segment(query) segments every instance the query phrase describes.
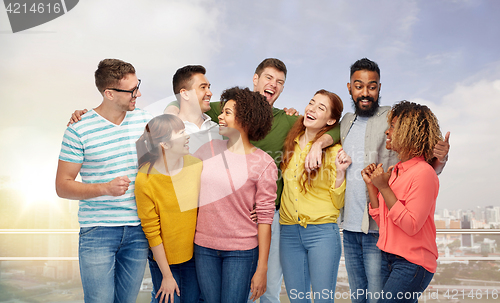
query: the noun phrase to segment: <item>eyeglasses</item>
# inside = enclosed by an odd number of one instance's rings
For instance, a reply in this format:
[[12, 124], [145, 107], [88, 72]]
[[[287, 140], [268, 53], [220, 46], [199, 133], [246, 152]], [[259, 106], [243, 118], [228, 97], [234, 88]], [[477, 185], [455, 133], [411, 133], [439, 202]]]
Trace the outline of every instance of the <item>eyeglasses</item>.
[[119, 92], [123, 92], [130, 93], [132, 98], [134, 98], [136, 97], [139, 90], [139, 87], [141, 83], [141, 81], [142, 80], [138, 79], [138, 84], [136, 88], [132, 90], [125, 90], [113, 88], [107, 88], [107, 90], [113, 90]]

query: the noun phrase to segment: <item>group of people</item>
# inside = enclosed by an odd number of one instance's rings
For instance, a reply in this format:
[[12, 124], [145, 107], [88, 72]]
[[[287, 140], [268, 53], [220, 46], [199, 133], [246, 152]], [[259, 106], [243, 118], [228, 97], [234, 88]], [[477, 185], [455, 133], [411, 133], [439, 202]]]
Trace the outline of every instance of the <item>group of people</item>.
[[[253, 77], [253, 90], [237, 87], [226, 89], [218, 102], [211, 102], [210, 84], [204, 66], [190, 65], [178, 69], [173, 77], [173, 88], [177, 101], [168, 105], [164, 114], [155, 117], [135, 107], [140, 83], [131, 64], [115, 59], [101, 60], [95, 73], [96, 85], [104, 100], [99, 106], [89, 111], [76, 111], [64, 135], [56, 178], [57, 194], [64, 198], [80, 200], [79, 217], [80, 226], [79, 259], [85, 302], [135, 302], [147, 260], [153, 281], [152, 302], [251, 302], [259, 298], [261, 302], [278, 302], [283, 277], [290, 302], [334, 302], [339, 263], [343, 246], [352, 302], [415, 302], [430, 282], [436, 270], [437, 253], [433, 216], [439, 185], [438, 176], [448, 159], [449, 133], [443, 138], [436, 118], [426, 106], [404, 101], [391, 107], [379, 105], [380, 71], [376, 63], [364, 57], [351, 65], [351, 77], [347, 86], [356, 110], [341, 117], [344, 106], [340, 96], [323, 89], [317, 91], [306, 106], [302, 116], [273, 107], [284, 87], [288, 69], [280, 59], [269, 58], [258, 64]], [[339, 225], [343, 230], [343, 245], [340, 234]]]

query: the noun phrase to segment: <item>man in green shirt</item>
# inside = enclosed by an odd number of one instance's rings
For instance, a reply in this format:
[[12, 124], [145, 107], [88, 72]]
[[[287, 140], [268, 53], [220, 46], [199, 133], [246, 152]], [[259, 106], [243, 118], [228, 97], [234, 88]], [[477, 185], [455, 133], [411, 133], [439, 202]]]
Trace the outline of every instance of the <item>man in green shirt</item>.
[[[283, 186], [283, 181], [281, 177], [280, 169], [277, 184], [276, 212], [273, 220], [271, 244], [269, 255], [267, 279], [267, 290], [260, 298], [261, 303], [273, 302], [274, 303], [279, 303], [282, 279], [282, 273], [279, 255], [279, 240], [280, 236], [279, 227], [279, 208]], [[268, 102], [273, 105], [283, 90], [286, 78], [287, 70], [285, 65], [281, 60], [274, 58], [267, 58], [258, 65], [255, 71], [253, 78], [254, 91], [258, 92], [265, 96]], [[278, 169], [282, 158], [283, 145], [289, 131], [297, 120], [299, 116], [293, 115], [288, 115], [284, 110], [273, 107], [273, 124], [271, 130], [265, 138], [252, 144], [266, 152], [274, 159]], [[306, 159], [306, 170], [313, 170], [321, 166], [322, 153], [322, 149], [327, 147], [339, 141], [340, 137], [339, 132], [339, 127], [336, 127], [318, 139], [313, 145]], [[218, 122], [218, 117], [221, 113], [220, 102], [210, 102], [210, 109], [206, 113], [213, 121]], [[164, 113], [169, 113], [176, 114], [178, 110], [171, 102]]]

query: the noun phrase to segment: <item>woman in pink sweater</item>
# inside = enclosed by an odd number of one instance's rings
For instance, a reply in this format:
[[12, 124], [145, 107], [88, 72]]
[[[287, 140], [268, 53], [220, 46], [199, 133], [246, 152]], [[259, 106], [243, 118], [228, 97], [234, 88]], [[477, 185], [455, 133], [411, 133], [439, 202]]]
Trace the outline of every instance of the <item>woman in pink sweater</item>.
[[416, 302], [431, 281], [436, 270], [438, 253], [436, 243], [436, 230], [434, 222], [434, 211], [439, 188], [439, 182], [433, 167], [429, 164], [433, 158], [433, 149], [442, 138], [437, 119], [428, 107], [406, 101], [402, 101], [394, 106], [388, 117], [390, 126], [387, 132], [386, 148], [397, 152], [401, 161], [384, 172], [382, 165], [370, 164], [361, 173], [368, 188], [370, 199], [370, 214], [378, 224], [380, 236], [377, 245], [382, 251], [382, 265], [381, 272], [383, 288], [378, 302]]
[[[219, 117], [220, 133], [229, 140], [214, 140], [200, 147], [194, 155], [203, 161], [198, 218], [194, 242], [195, 261], [199, 285], [206, 303], [218, 303], [222, 302], [233, 303], [246, 302], [250, 291], [254, 301], [266, 291], [267, 265], [271, 234], [271, 226], [275, 208], [277, 169], [273, 159], [265, 152], [255, 147], [249, 140], [257, 141], [261, 139], [270, 131], [273, 119], [271, 106], [262, 95], [247, 88], [243, 89], [236, 87], [223, 91], [221, 98], [222, 113]], [[255, 207], [258, 219], [258, 225], [251, 220], [250, 214]]]

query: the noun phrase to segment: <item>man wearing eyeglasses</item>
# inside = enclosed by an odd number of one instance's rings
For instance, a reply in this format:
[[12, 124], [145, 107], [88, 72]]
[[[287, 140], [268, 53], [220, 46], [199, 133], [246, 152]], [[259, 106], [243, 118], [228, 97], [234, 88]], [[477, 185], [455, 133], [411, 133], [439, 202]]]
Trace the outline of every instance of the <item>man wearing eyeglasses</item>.
[[[131, 64], [115, 59], [105, 59], [100, 62], [95, 73], [96, 86], [103, 97], [102, 104], [82, 116], [80, 121], [71, 125], [66, 129], [63, 139], [56, 177], [56, 192], [62, 198], [80, 200], [78, 216], [80, 227], [79, 250], [79, 262], [85, 302], [135, 302], [140, 288], [148, 254], [148, 244], [138, 218], [134, 192], [134, 183], [137, 172], [137, 159], [135, 142], [139, 138], [151, 116], [145, 112], [136, 108], [136, 99], [141, 96], [139, 89], [140, 82]], [[81, 182], [75, 179], [79, 173], [81, 177]]]

